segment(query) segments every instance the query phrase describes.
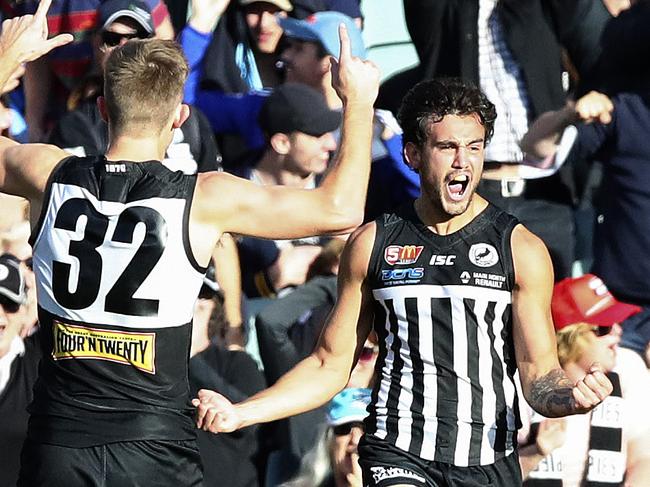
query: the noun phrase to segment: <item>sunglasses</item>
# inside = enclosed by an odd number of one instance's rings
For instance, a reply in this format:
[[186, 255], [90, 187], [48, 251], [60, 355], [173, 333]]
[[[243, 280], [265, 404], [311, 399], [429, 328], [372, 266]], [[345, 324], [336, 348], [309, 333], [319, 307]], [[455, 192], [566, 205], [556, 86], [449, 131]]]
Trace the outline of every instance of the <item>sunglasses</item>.
[[9, 298], [3, 295], [0, 295], [0, 304], [6, 313], [13, 314], [18, 312], [20, 308], [20, 304], [15, 302]]
[[613, 327], [603, 326], [595, 326], [591, 328], [593, 329], [592, 330], [596, 336], [601, 337], [608, 335], [612, 330]]
[[105, 30], [101, 32], [101, 36], [102, 44], [109, 47], [114, 47], [119, 45], [123, 39], [131, 40], [132, 39], [145, 39], [150, 37], [149, 35], [141, 32], [131, 33], [118, 33]]
[[357, 427], [363, 429], [363, 422], [350, 422], [334, 426], [332, 430], [335, 436], [342, 436], [349, 435], [354, 427]]

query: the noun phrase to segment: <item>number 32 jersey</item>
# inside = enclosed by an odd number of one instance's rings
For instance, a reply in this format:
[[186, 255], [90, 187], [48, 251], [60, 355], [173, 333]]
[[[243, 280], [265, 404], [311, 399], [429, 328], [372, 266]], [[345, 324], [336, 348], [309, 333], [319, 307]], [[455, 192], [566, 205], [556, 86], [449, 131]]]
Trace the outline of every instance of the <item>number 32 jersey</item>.
[[50, 177], [40, 219], [32, 238], [43, 352], [43, 358], [30, 412], [29, 437], [37, 441], [74, 447], [83, 447], [119, 441], [154, 439], [186, 439], [194, 437], [187, 373], [193, 308], [205, 270], [195, 261], [189, 245], [188, 221], [196, 177], [170, 171], [159, 162], [109, 162], [101, 156], [82, 158], [72, 157], [63, 161]]

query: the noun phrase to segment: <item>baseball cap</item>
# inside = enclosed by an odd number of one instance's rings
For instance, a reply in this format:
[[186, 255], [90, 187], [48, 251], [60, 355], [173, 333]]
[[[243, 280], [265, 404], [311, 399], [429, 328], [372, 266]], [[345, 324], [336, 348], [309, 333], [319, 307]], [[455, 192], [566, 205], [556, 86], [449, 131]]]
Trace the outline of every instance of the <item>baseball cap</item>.
[[20, 268], [20, 261], [14, 256], [10, 254], [4, 254], [0, 256], [0, 295], [5, 297], [18, 304], [23, 304], [26, 298], [25, 291], [25, 282], [23, 274]]
[[324, 96], [319, 92], [303, 84], [295, 83], [284, 83], [274, 89], [262, 106], [258, 119], [261, 128], [267, 135], [271, 136], [277, 133], [283, 133], [287, 134], [296, 131], [319, 137], [338, 128], [341, 121], [341, 113], [328, 107]]
[[600, 278], [592, 274], [587, 274], [577, 278], [567, 278], [561, 281], [554, 286], [551, 308], [555, 329], [559, 330], [569, 325], [582, 322], [605, 327], [610, 327], [641, 311], [640, 307], [620, 302], [614, 298]]
[[366, 388], [346, 388], [335, 396], [331, 401], [328, 408], [327, 417], [327, 424], [330, 426], [336, 426], [347, 423], [354, 422], [360, 422], [368, 415], [367, 408], [370, 402], [371, 394], [371, 390]]
[[245, 6], [253, 3], [260, 2], [272, 4], [285, 11], [289, 12], [293, 10], [293, 6], [289, 0], [239, 0], [240, 5]]
[[358, 28], [353, 19], [339, 12], [331, 11], [318, 12], [302, 20], [290, 18], [280, 18], [279, 23], [287, 37], [304, 41], [319, 42], [329, 54], [337, 58], [339, 57], [340, 43], [338, 31], [340, 23], [345, 24], [350, 40], [351, 50], [351, 54], [364, 60], [367, 56], [360, 29]]
[[147, 4], [139, 0], [109, 0], [102, 3], [98, 8], [98, 24], [103, 30], [119, 18], [123, 17], [127, 17], [136, 21], [147, 33], [154, 34], [154, 26], [151, 12]]

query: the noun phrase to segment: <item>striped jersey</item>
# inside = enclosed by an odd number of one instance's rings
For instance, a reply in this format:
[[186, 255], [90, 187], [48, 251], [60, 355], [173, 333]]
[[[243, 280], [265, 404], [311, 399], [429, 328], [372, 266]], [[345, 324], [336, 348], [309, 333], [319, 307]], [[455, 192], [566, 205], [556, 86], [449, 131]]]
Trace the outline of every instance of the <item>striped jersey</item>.
[[194, 259], [189, 243], [188, 220], [196, 177], [171, 171], [158, 162], [108, 162], [103, 156], [66, 159], [55, 169], [48, 183], [40, 219], [32, 237], [34, 269], [36, 276], [43, 359], [30, 412], [29, 436], [37, 441], [75, 447], [83, 447], [119, 441], [150, 439], [186, 439], [194, 437], [187, 373], [193, 309], [205, 270]]
[[423, 459], [463, 466], [491, 464], [514, 451], [517, 431], [520, 424], [514, 377], [516, 365], [512, 334], [511, 293], [515, 282], [510, 241], [512, 230], [518, 223], [517, 219], [490, 205], [470, 223], [451, 235], [436, 235], [419, 220], [411, 203], [392, 214], [384, 215], [376, 220], [377, 230], [368, 270], [368, 282], [374, 298], [374, 328], [379, 337], [380, 353], [376, 367], [377, 379], [365, 431]]

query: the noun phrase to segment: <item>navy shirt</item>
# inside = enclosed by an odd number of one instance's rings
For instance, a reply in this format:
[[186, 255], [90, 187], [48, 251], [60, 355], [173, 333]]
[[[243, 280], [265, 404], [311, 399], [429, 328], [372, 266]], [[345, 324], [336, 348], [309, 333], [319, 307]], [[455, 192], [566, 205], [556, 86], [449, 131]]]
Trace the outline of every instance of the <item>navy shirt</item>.
[[594, 273], [603, 279], [610, 291], [620, 300], [650, 306], [650, 286], [647, 281], [650, 274], [650, 259], [648, 253], [650, 246], [650, 96], [627, 93], [613, 97], [614, 108], [611, 124], [593, 123], [579, 125], [577, 138], [568, 156], [569, 161], [584, 158], [588, 160], [599, 160], [604, 163], [601, 214], [596, 230], [594, 249]]

